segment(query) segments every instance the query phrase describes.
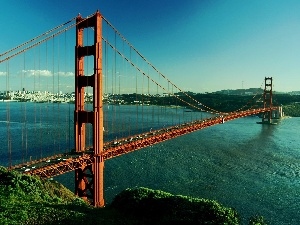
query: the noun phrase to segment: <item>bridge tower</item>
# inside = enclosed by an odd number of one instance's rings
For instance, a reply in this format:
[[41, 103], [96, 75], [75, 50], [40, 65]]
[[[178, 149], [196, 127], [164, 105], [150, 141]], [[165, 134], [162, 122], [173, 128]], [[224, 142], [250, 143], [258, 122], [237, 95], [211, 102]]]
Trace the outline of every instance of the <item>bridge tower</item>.
[[[74, 113], [75, 143], [75, 152], [84, 152], [86, 149], [86, 123], [92, 124], [93, 128], [93, 146], [94, 160], [92, 165], [82, 167], [75, 170], [75, 193], [80, 197], [86, 199], [92, 199], [92, 204], [97, 207], [104, 207], [103, 177], [104, 169], [104, 161], [101, 155], [103, 148], [103, 118], [102, 95], [102, 16], [98, 10], [92, 17], [86, 18], [82, 18], [79, 14], [76, 19], [76, 35], [75, 58], [75, 109]], [[86, 111], [84, 98], [85, 92], [85, 87], [89, 86], [93, 87], [93, 111]], [[89, 76], [84, 75], [84, 56], [94, 56], [94, 74]], [[94, 31], [94, 44], [91, 46], [83, 46], [84, 40], [84, 29], [92, 27]]]
[[[273, 107], [272, 98], [272, 77], [265, 77], [265, 81], [264, 96], [263, 94], [264, 100], [264, 108], [269, 108]], [[262, 118], [262, 123], [265, 124], [271, 124], [272, 122], [272, 111], [266, 111], [268, 112], [264, 112]]]

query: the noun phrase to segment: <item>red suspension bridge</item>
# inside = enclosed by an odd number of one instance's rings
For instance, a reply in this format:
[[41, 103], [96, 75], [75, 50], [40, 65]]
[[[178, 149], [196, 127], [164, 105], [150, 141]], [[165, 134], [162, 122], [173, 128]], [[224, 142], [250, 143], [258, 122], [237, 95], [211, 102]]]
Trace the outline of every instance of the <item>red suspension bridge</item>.
[[[125, 154], [208, 127], [243, 117], [258, 114], [262, 114], [262, 123], [272, 123], [273, 112], [279, 109], [272, 104], [272, 77], [266, 77], [264, 81], [264, 92], [256, 95], [244, 106], [233, 112], [223, 113], [206, 106], [181, 89], [165, 76], [131, 45], [119, 31], [115, 28], [98, 12], [86, 18], [79, 16], [48, 31], [0, 55], [0, 71], [1, 87], [5, 91], [0, 95], [5, 113], [6, 118], [0, 118], [1, 122], [5, 125], [5, 130], [0, 130], [6, 137], [1, 148], [8, 153], [8, 167], [28, 174], [37, 175], [43, 178], [49, 178], [75, 170], [75, 193], [82, 198], [91, 199], [94, 206], [99, 207], [104, 207], [104, 161]], [[163, 118], [167, 110], [160, 110], [170, 102], [162, 102], [158, 103], [158, 99], [172, 99], [174, 103], [169, 109], [173, 109], [172, 122], [166, 122]], [[124, 117], [121, 110], [115, 108], [121, 105], [128, 105], [136, 110], [129, 117]], [[182, 105], [194, 112], [200, 112], [193, 117], [188, 119], [182, 114], [177, 112], [183, 109]], [[17, 108], [19, 118], [15, 120], [12, 102], [13, 100], [19, 101]], [[64, 111], [60, 103], [67, 102], [75, 104], [69, 104], [69, 112]], [[75, 29], [76, 43], [68, 34]], [[132, 101], [126, 101], [120, 97], [125, 95]], [[30, 132], [34, 133], [34, 141], [30, 141]], [[68, 90], [73, 90], [67, 95], [61, 93]], [[75, 65], [70, 62], [70, 58], [72, 62], [75, 58]], [[18, 121], [19, 127], [14, 126]], [[35, 154], [40, 156], [31, 158]], [[30, 152], [31, 148], [36, 150]]]

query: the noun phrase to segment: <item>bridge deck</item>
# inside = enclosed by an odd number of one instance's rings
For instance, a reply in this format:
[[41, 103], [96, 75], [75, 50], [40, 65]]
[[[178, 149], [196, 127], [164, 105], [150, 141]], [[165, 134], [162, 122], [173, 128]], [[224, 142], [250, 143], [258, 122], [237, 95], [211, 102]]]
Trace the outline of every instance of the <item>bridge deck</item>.
[[[231, 113], [202, 120], [198, 120], [191, 122], [154, 131], [141, 134], [135, 136], [105, 143], [102, 155], [103, 160], [107, 160], [115, 157], [147, 147], [173, 138], [199, 130], [208, 127], [218, 124], [221, 124], [227, 121], [268, 111], [277, 109], [277, 107], [273, 107], [271, 108], [266, 108], [254, 109]], [[85, 166], [92, 164], [94, 159], [93, 149], [91, 148], [83, 152], [75, 153], [77, 152], [72, 152], [65, 154], [61, 154], [46, 158], [17, 165], [10, 168], [12, 170], [16, 170], [26, 174], [37, 175], [43, 178], [48, 178], [66, 173]]]

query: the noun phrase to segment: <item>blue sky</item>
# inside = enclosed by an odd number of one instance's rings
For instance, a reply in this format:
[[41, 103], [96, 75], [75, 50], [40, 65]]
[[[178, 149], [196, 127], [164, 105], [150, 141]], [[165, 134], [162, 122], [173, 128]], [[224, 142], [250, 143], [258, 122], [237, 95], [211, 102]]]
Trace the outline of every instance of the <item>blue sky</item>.
[[273, 76], [274, 91], [285, 91], [300, 90], [300, 1], [284, 0], [221, 0], [189, 0], [185, 1], [163, 0], [144, 1], [140, 0], [80, 0], [59, 0], [45, 1], [37, 0], [23, 1], [24, 0], [1, 1], [2, 18], [0, 22], [1, 29], [0, 42], [0, 53], [26, 41], [74, 17], [79, 13], [85, 16], [92, 14], [98, 9], [147, 59], [172, 81], [184, 90], [198, 92], [214, 91], [224, 89], [230, 89], [260, 87], [265, 76]]

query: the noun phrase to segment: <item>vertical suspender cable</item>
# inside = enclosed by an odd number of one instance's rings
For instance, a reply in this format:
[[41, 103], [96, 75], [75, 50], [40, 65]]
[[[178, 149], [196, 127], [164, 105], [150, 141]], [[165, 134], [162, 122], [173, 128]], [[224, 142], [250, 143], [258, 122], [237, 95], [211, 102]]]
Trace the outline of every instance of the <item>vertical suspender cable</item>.
[[[117, 107], [116, 106], [116, 101], [117, 85], [116, 87], [117, 79], [116, 80], [117, 72], [117, 53], [118, 52], [114, 51], [114, 74], [113, 72], [114, 78], [114, 92], [115, 90], [114, 97], [114, 108], [113, 106], [114, 112], [114, 118], [113, 116], [114, 123], [116, 127], [115, 128], [116, 132], [118, 135], [119, 136], [118, 132], [119, 132], [118, 126], [117, 126], [118, 124], [116, 120], [117, 119], [116, 114]], [[114, 36], [115, 48], [117, 48], [116, 33], [117, 32], [114, 32]]]
[[56, 152], [55, 147], [56, 149], [56, 138], [55, 134], [58, 128], [57, 126], [57, 122], [58, 121], [54, 120], [56, 114], [54, 107], [54, 102], [55, 92], [54, 88], [55, 82], [54, 82], [55, 80], [54, 75], [55, 71], [54, 64], [54, 50], [55, 52], [54, 43], [55, 45], [54, 35], [52, 38], [53, 42], [52, 40], [52, 97], [53, 95], [52, 102], [52, 114], [51, 123], [55, 123], [54, 129], [53, 127], [52, 130], [53, 148], [53, 154], [54, 156]]
[[62, 100], [61, 97], [60, 80], [60, 72], [61, 74], [60, 67], [60, 62], [61, 56], [60, 45], [60, 41], [58, 37], [57, 44], [57, 91], [58, 95], [57, 112], [58, 110], [57, 120], [58, 126], [57, 124], [58, 132], [58, 139], [57, 137], [58, 143], [58, 153], [61, 153], [61, 143], [62, 129], [63, 127], [61, 125], [61, 109], [60, 104]]
[[56, 154], [59, 153], [60, 153], [60, 138], [61, 134], [60, 119], [60, 80], [60, 45], [60, 41], [58, 37], [56, 40], [56, 43], [54, 47], [55, 49], [55, 53], [53, 53], [54, 57], [52, 58], [55, 58], [53, 66], [55, 68], [56, 66], [56, 71], [54, 74], [54, 75], [56, 79], [56, 85], [53, 87], [56, 87], [56, 107], [55, 112], [57, 116], [56, 118], [57, 118], [56, 136], [56, 143], [57, 147], [56, 150]]
[[[169, 88], [167, 92], [168, 93], [166, 93], [161, 96], [162, 97], [162, 101], [161, 105], [162, 103], [161, 107], [163, 119], [165, 117], [166, 119], [166, 113], [167, 109], [166, 102], [166, 97], [167, 97], [169, 93]], [[165, 121], [164, 123], [166, 123]]]
[[158, 83], [157, 86], [157, 94], [156, 94], [158, 102], [157, 100], [157, 118], [158, 126], [160, 126], [160, 101]]
[[[150, 97], [149, 82], [149, 77], [147, 77], [147, 100], [148, 102]], [[147, 127], [149, 127], [149, 115], [147, 112]], [[148, 75], [149, 73], [149, 66], [147, 64], [148, 71]], [[150, 129], [151, 130], [152, 130], [151, 126]]]
[[142, 132], [144, 132], [144, 77], [146, 76], [142, 76], [142, 91], [141, 95], [142, 99], [141, 98], [142, 104], [142, 124], [141, 122], [142, 126]]
[[136, 132], [138, 132], [138, 125], [139, 127], [138, 118], [138, 106], [139, 108], [138, 104], [139, 106], [138, 102], [139, 104], [138, 93], [138, 83], [137, 85], [138, 80], [137, 71], [135, 73], [136, 77], [135, 75], [136, 79], [135, 85], [136, 101]]
[[[65, 148], [65, 153], [68, 153], [66, 152], [71, 151], [71, 147], [70, 138], [71, 133], [70, 128], [71, 128], [70, 121], [70, 103], [68, 103], [68, 114], [66, 114], [66, 126], [68, 123], [68, 132], [66, 132], [66, 146], [68, 146], [68, 148]], [[66, 77], [67, 65], [67, 46], [66, 48], [67, 42], [67, 33], [65, 30], [64, 45], [64, 72]]]
[[[46, 86], [46, 93], [47, 91], [46, 96], [47, 101], [46, 110], [46, 119], [47, 123], [46, 132], [47, 130], [46, 135], [48, 139], [50, 136], [50, 127], [49, 123], [50, 125], [49, 116], [49, 110], [50, 96], [48, 82], [48, 81], [47, 79]], [[48, 70], [48, 41], [46, 41], [46, 49], [45, 53], [46, 55], [45, 54], [46, 62], [46, 70]], [[47, 154], [49, 153], [50, 149], [50, 147], [48, 143], [47, 144], [47, 148], [46, 150]]]
[[[139, 105], [138, 90], [138, 76], [136, 68], [135, 70], [135, 85], [136, 101], [136, 132], [140, 132], [138, 130], [139, 123], [138, 120], [139, 114], [138, 109]], [[138, 62], [135, 63], [138, 64]]]
[[[134, 126], [133, 121], [131, 121], [131, 117], [129, 114], [129, 127], [128, 125], [129, 129], [129, 136], [130, 136], [132, 135], [131, 128], [135, 127]], [[130, 73], [129, 82], [130, 83], [129, 86], [131, 83], [131, 78], [133, 78], [132, 69], [132, 67], [129, 67], [129, 75]], [[131, 62], [132, 59], [132, 55], [131, 46], [129, 49], [129, 56]], [[131, 86], [130, 89], [128, 90], [131, 90]], [[131, 102], [131, 99], [130, 100]], [[130, 108], [131, 110], [131, 107]]]
[[[111, 85], [111, 89], [112, 101], [114, 100], [113, 96], [114, 92], [114, 89], [113, 76], [114, 78], [113, 73], [114, 73], [113, 69], [114, 69], [112, 64], [111, 69], [111, 83], [112, 81]], [[113, 133], [114, 131], [114, 120], [113, 113], [113, 109], [111, 109], [111, 129]], [[112, 57], [113, 59], [113, 55], [112, 53]], [[112, 59], [112, 63], [114, 63], [113, 61]]]
[[[176, 110], [176, 118], [178, 118], [179, 120], [178, 113], [178, 101], [177, 100], [179, 99], [175, 98]], [[180, 121], [178, 121], [177, 123], [179, 126], [180, 122]], [[171, 86], [174, 87], [174, 86], [175, 85]]]
[[[22, 153], [22, 163], [24, 163], [24, 157], [25, 153], [24, 148], [24, 123], [25, 125], [24, 116], [24, 112], [23, 105], [24, 107], [24, 102], [22, 102], [21, 105], [21, 120], [22, 128], [21, 139], [22, 151], [21, 149]], [[21, 95], [25, 100], [25, 94], [24, 97], [23, 96], [24, 92], [23, 87], [23, 79], [24, 69], [23, 71], [24, 66], [23, 64], [23, 68], [20, 70], [22, 71], [21, 76]], [[23, 62], [25, 65], [25, 54], [24, 52], [24, 57]]]
[[[33, 49], [34, 53], [34, 65], [33, 74], [34, 80], [33, 91], [34, 107], [34, 135], [36, 138], [37, 134], [37, 120], [36, 116], [37, 112], [36, 113], [37, 102], [36, 104], [37, 99], [36, 96], [37, 98], [36, 87], [36, 71], [37, 73], [36, 66], [36, 48]], [[34, 143], [34, 147], [33, 144], [31, 148], [35, 149], [37, 144], [36, 142], [32, 142]], [[36, 152], [31, 152], [31, 157], [32, 155], [37, 157]]]
[[61, 136], [61, 130], [62, 128], [60, 122], [60, 103], [61, 99], [60, 92], [60, 42], [58, 37], [57, 40], [57, 99], [58, 97], [57, 106], [57, 113], [58, 113], [57, 117], [58, 125], [58, 131], [57, 129], [58, 135], [57, 141], [58, 147], [58, 153], [62, 153], [60, 152]]
[[[154, 126], [156, 122], [155, 121], [155, 115], [154, 117], [155, 111], [155, 103], [157, 102], [156, 98], [157, 98], [154, 93], [155, 93], [155, 90], [153, 90], [153, 93], [152, 100], [153, 98], [152, 103], [152, 123]], [[148, 79], [149, 81], [149, 78]]]
[[[40, 158], [42, 158], [43, 154], [42, 139], [43, 135], [42, 137], [42, 120], [41, 105], [39, 107], [39, 123], [40, 125], [39, 130], [40, 128], [39, 137], [40, 135], [39, 139], [40, 153]], [[38, 64], [39, 70], [39, 79], [38, 79], [40, 95], [40, 98], [42, 98], [41, 81], [41, 72], [40, 57], [41, 59], [40, 50], [40, 46], [39, 48], [39, 52], [38, 56], [39, 60], [39, 66]], [[39, 99], [42, 101], [44, 101], [44, 99]]]
[[[103, 93], [105, 94], [103, 95], [107, 95], [108, 93], [108, 64], [107, 66], [108, 54], [107, 44], [108, 43], [104, 42], [104, 55], [105, 59], [104, 57], [105, 66], [104, 81], [105, 86], [104, 84], [105, 89]], [[105, 131], [107, 135], [108, 133], [108, 113], [105, 113], [104, 111], [104, 131]], [[105, 103], [108, 104], [108, 102]]]
[[[39, 101], [39, 96], [36, 85], [36, 76], [39, 75], [40, 75], [40, 71], [36, 64], [36, 49], [34, 49], [34, 96], [35, 100], [34, 107], [34, 123], [35, 137], [39, 136], [38, 135], [38, 132], [37, 127], [38, 129], [37, 116], [37, 101]], [[36, 150], [35, 156], [37, 157], [38, 147], [36, 145], [39, 145], [38, 142], [35, 142], [35, 145], [34, 147]], [[38, 52], [38, 56], [39, 58], [39, 54]]]
[[[70, 107], [71, 109], [71, 105], [72, 104], [68, 103], [68, 114], [67, 118], [68, 126], [68, 150], [70, 153], [71, 149], [71, 121], [70, 114], [71, 116], [71, 111]], [[67, 149], [66, 152], [64, 153], [67, 153]]]
[[[11, 138], [10, 121], [10, 103], [11, 102], [7, 101], [7, 116], [6, 120], [7, 126], [7, 138], [8, 156], [8, 167], [11, 167], [12, 165], [11, 145]], [[7, 99], [11, 98], [11, 94], [9, 90], [10, 89], [9, 76], [10, 76], [9, 71], [9, 61], [7, 61], [6, 66], [6, 87]]]
[[[123, 87], [125, 91], [124, 92], [123, 90], [124, 94], [128, 94], [128, 84], [130, 80], [131, 72], [130, 73], [130, 68], [129, 64], [125, 62], [125, 79], [124, 77], [125, 85]], [[128, 120], [125, 121], [125, 123], [126, 127], [124, 131], [127, 136], [130, 136], [130, 129], [131, 125], [130, 120], [130, 114], [125, 114], [128, 116]], [[127, 107], [126, 108], [127, 110]]]
[[[167, 103], [170, 108], [170, 96], [169, 92], [170, 94], [169, 85], [169, 80], [168, 83], [168, 92], [166, 98], [167, 96], [167, 101], [169, 101], [165, 103], [166, 107], [165, 105], [165, 113], [167, 116]], [[173, 123], [170, 124], [173, 126]]]
[[[172, 125], [174, 126], [175, 125], [174, 120], [174, 114], [172, 109]], [[173, 84], [172, 86], [172, 99], [174, 95], [173, 88]], [[173, 99], [172, 101], [172, 106], [173, 104]], [[176, 112], [177, 110], [177, 105], [176, 107]], [[175, 97], [175, 99], [176, 99], [176, 98]]]
[[[119, 87], [118, 96], [118, 105], [119, 103], [118, 112], [118, 120], [120, 125], [121, 123], [120, 129], [119, 127], [119, 131], [121, 131], [121, 135], [122, 137], [126, 136], [124, 135], [125, 125], [124, 127], [125, 120], [122, 120], [121, 117], [121, 107], [120, 109], [121, 105], [120, 106], [121, 102], [121, 83], [120, 85], [121, 81], [121, 70], [123, 74], [124, 72], [124, 58], [122, 58], [122, 61], [121, 68], [118, 75], [119, 86], [118, 89]], [[122, 50], [124, 53], [124, 41], [122, 41]]]
[[[24, 105], [25, 105], [24, 115], [25, 127], [25, 152], [26, 150], [25, 154], [26, 162], [28, 159], [27, 160], [28, 155], [28, 132], [27, 121], [28, 123], [27, 118], [27, 109], [26, 104], [27, 106], [26, 102]], [[26, 72], [26, 65], [25, 52], [24, 55], [24, 79], [27, 79], [25, 78]]]

